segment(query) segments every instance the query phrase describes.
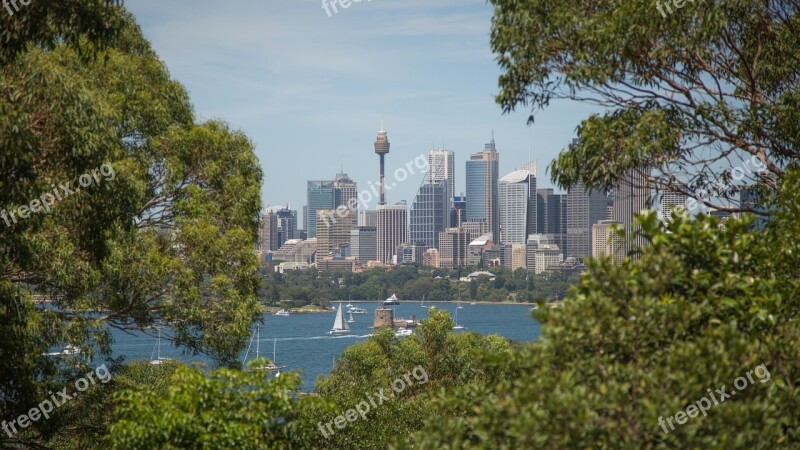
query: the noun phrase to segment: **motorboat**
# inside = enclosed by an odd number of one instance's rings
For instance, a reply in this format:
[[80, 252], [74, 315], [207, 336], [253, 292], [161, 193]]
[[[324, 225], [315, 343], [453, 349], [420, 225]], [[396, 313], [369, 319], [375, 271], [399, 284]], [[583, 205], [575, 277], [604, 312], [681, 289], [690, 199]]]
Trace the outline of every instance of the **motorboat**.
[[366, 308], [352, 307], [347, 310], [347, 313], [352, 314], [366, 314], [367, 312]]
[[288, 316], [290, 315], [289, 311], [285, 309], [282, 309], [280, 310], [273, 315], [277, 316]]
[[399, 300], [395, 294], [392, 294], [392, 296], [383, 301], [383, 306], [387, 306], [398, 305], [400, 304]]
[[395, 333], [396, 338], [397, 337], [404, 337], [409, 336], [413, 334], [413, 330], [412, 329], [404, 328], [398, 328]]

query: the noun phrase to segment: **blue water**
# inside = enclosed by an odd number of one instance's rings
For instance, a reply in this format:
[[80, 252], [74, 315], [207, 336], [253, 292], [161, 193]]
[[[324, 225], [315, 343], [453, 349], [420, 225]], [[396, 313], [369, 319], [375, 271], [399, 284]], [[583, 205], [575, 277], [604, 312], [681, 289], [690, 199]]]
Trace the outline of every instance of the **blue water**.
[[[303, 391], [313, 391], [314, 381], [319, 375], [327, 375], [332, 368], [335, 358], [341, 355], [344, 349], [352, 344], [366, 340], [371, 333], [375, 309], [381, 305], [376, 302], [350, 302], [355, 306], [367, 309], [367, 314], [353, 314], [355, 322], [349, 324], [352, 333], [342, 336], [333, 336], [326, 334], [332, 327], [335, 315], [330, 313], [293, 314], [287, 317], [264, 314], [264, 321], [260, 326], [260, 355], [272, 359], [273, 341], [277, 342], [277, 363], [286, 365], [286, 370], [302, 370]], [[462, 303], [463, 309], [458, 310], [458, 323], [466, 327], [461, 332], [495, 333], [515, 341], [530, 341], [538, 338], [540, 325], [530, 315], [531, 305], [499, 305], [483, 304], [473, 305]], [[114, 342], [112, 349], [114, 358], [125, 354], [126, 361], [141, 360], [151, 360], [157, 339], [138, 333], [133, 336], [113, 330]], [[187, 363], [200, 362], [212, 367], [211, 360], [201, 355], [184, 355], [180, 349], [173, 347], [169, 341], [162, 338], [160, 348], [161, 357], [175, 358]], [[394, 316], [409, 319], [414, 314], [418, 320], [427, 317], [427, 310], [416, 303], [404, 302], [395, 307]], [[447, 309], [452, 315], [456, 305], [448, 302], [433, 302], [437, 309]], [[253, 343], [248, 360], [255, 356], [255, 343]], [[244, 359], [244, 350], [239, 358]]]

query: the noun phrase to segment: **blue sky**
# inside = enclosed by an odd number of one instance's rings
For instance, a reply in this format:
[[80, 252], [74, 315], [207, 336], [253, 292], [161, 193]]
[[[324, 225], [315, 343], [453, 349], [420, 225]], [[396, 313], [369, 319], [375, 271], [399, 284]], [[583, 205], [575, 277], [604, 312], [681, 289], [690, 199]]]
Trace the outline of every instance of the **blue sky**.
[[[539, 164], [539, 187], [552, 187], [546, 167], [574, 136], [577, 124], [597, 109], [573, 102], [555, 102], [546, 111], [537, 113], [535, 125], [527, 126], [528, 109], [505, 115], [495, 102], [500, 72], [488, 45], [492, 7], [483, 0], [363, 0], [328, 16], [319, 0], [237, 0], [230, 2], [203, 0], [132, 0], [126, 3], [173, 76], [189, 90], [199, 120], [218, 118], [243, 131], [253, 140], [264, 171], [263, 194], [264, 206], [290, 205], [299, 211], [305, 203], [306, 179], [332, 179], [341, 166], [364, 189], [378, 178], [378, 159], [371, 148], [383, 115], [392, 150], [387, 157], [387, 176], [429, 149], [443, 144], [456, 152], [456, 191], [464, 191], [464, 165], [469, 153], [481, 151], [493, 131], [500, 156], [501, 176], [526, 163], [530, 151]], [[389, 203], [413, 199], [423, 175], [418, 173], [387, 193]]]

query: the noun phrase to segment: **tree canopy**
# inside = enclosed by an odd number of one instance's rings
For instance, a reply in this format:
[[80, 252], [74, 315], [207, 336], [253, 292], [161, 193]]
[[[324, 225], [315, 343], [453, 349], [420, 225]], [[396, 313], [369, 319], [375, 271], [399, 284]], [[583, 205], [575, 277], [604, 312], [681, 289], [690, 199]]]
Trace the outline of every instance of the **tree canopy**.
[[759, 186], [763, 204], [777, 189], [789, 166], [795, 164], [800, 153], [800, 116], [797, 111], [800, 52], [800, 3], [793, 0], [755, 1], [746, 0], [685, 2], [664, 12], [673, 2], [634, 1], [490, 0], [495, 7], [490, 41], [502, 71], [497, 102], [508, 112], [522, 105], [537, 110], [546, 108], [551, 100], [568, 99], [599, 105], [607, 111], [585, 119], [577, 129], [578, 141], [559, 155], [550, 168], [553, 180], [567, 187], [581, 180], [586, 186], [610, 189], [621, 176], [635, 169], [650, 178], [650, 184], [660, 190], [682, 192], [715, 209], [764, 213], [764, 209], [738, 203], [737, 195], [746, 184]]
[[[15, 418], [82, 370], [82, 358], [66, 364], [45, 354], [71, 345], [80, 348], [84, 356], [110, 356], [110, 327], [154, 333], [156, 327], [170, 327], [169, 339], [189, 352], [204, 352], [221, 364], [233, 364], [249, 335], [249, 327], [259, 312], [257, 262], [253, 249], [259, 220], [261, 170], [250, 139], [217, 120], [196, 124], [187, 92], [169, 74], [129, 14], [98, 1], [35, 1], [13, 16], [1, 14], [3, 45], [0, 54], [0, 206], [0, 325], [5, 338], [0, 345], [0, 415]], [[33, 446], [39, 434], [55, 428], [59, 421], [42, 422], [11, 440], [3, 434], [0, 441]]]

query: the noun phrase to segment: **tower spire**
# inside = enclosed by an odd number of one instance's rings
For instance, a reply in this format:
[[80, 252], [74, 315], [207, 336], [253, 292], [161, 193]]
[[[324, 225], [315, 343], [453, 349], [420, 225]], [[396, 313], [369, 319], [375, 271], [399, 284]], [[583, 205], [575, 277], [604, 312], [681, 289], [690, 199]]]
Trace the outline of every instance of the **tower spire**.
[[381, 129], [378, 131], [376, 140], [374, 144], [374, 152], [379, 155], [380, 171], [380, 194], [379, 205], [385, 205], [384, 163], [385, 155], [389, 153], [390, 145], [387, 135], [387, 133], [384, 129], [383, 124], [383, 117], [381, 114]]

